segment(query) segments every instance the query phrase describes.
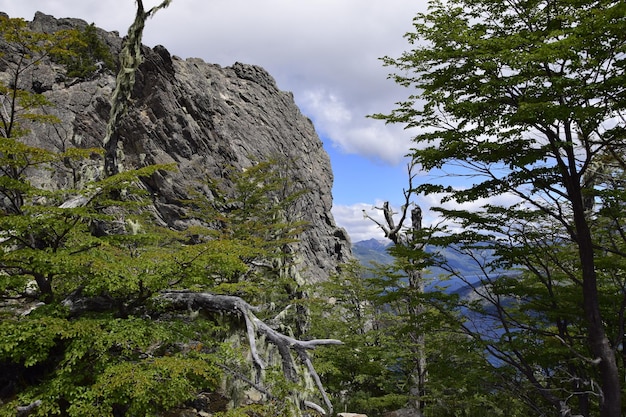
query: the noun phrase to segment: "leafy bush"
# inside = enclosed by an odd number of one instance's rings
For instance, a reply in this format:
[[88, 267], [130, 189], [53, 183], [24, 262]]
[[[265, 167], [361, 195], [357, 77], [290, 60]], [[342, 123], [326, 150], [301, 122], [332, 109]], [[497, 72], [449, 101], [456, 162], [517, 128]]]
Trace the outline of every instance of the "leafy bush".
[[74, 36], [67, 42], [66, 51], [62, 53], [56, 50], [51, 56], [54, 61], [66, 66], [67, 73], [67, 77], [74, 78], [84, 79], [89, 77], [98, 71], [107, 70], [114, 70], [116, 65], [113, 57], [108, 47], [99, 37], [95, 26], [92, 24], [87, 26], [81, 31], [76, 31]]

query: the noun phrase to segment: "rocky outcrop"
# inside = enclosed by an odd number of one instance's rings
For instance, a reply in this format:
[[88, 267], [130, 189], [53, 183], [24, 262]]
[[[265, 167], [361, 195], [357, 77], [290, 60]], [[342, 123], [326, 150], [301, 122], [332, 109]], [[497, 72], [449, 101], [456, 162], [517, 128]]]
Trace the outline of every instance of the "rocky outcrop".
[[[198, 181], [207, 178], [224, 178], [228, 166], [243, 169], [255, 163], [278, 155], [294, 162], [295, 167], [290, 174], [296, 188], [309, 190], [297, 206], [299, 213], [311, 226], [302, 236], [297, 251], [300, 261], [298, 271], [309, 282], [322, 280], [335, 271], [338, 264], [350, 256], [348, 239], [344, 230], [337, 227], [331, 214], [333, 177], [329, 159], [311, 121], [300, 112], [291, 94], [279, 90], [273, 78], [261, 67], [238, 63], [226, 68], [206, 63], [198, 58], [183, 59], [171, 55], [165, 47], [158, 46], [153, 49], [144, 47], [144, 61], [140, 67], [133, 94], [133, 106], [123, 120], [120, 132], [124, 157], [119, 161], [126, 170], [151, 164], [176, 163], [179, 171], [158, 173], [146, 185], [153, 192], [155, 209], [163, 221], [173, 227], [180, 227], [184, 222], [185, 207], [180, 201], [186, 198], [191, 188], [203, 190]], [[115, 76], [111, 71], [99, 71], [87, 80], [67, 79], [63, 67], [50, 63], [45, 63], [33, 69], [22, 87], [41, 91], [55, 106], [49, 111], [62, 121], [56, 126], [35, 126], [27, 139], [32, 144], [57, 150], [72, 146], [100, 147], [104, 137]], [[76, 19], [58, 19], [39, 13], [31, 23], [31, 28], [46, 32], [53, 32], [62, 28], [84, 27], [86, 22]], [[122, 40], [117, 33], [98, 30], [99, 35], [115, 54], [120, 50]], [[100, 175], [98, 164], [81, 168], [80, 175], [91, 176]], [[55, 176], [38, 179], [54, 187]]]

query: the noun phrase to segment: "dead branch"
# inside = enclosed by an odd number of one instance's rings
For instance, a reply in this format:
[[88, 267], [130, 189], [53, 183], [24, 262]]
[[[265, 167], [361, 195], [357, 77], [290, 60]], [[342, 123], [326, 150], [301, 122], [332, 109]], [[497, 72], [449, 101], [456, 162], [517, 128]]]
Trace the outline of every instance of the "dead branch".
[[174, 308], [196, 311], [201, 310], [208, 312], [230, 314], [241, 318], [245, 321], [248, 340], [254, 365], [258, 372], [266, 367], [257, 351], [256, 339], [258, 334], [265, 336], [269, 342], [276, 346], [281, 357], [284, 375], [291, 380], [295, 380], [297, 373], [290, 351], [295, 351], [314, 381], [326, 405], [328, 414], [332, 414], [333, 408], [328, 396], [314, 367], [307, 351], [321, 345], [340, 345], [341, 341], [333, 339], [317, 339], [305, 341], [296, 339], [281, 333], [272, 328], [253, 313], [258, 310], [239, 297], [206, 293], [198, 293], [187, 291], [163, 291], [157, 296], [157, 300], [168, 302]]
[[326, 411], [320, 406], [316, 404], [309, 401], [304, 401], [304, 405], [316, 411], [322, 415], [327, 415]]
[[395, 244], [401, 243], [402, 236], [401, 231], [405, 221], [411, 205], [411, 197], [414, 193], [413, 180], [416, 175], [413, 172], [415, 165], [414, 161], [407, 164], [409, 180], [408, 188], [403, 190], [404, 202], [401, 208], [400, 217], [397, 225], [395, 224], [394, 217], [395, 213], [391, 207], [388, 201], [384, 202], [382, 207], [373, 207], [381, 212], [382, 210], [386, 225], [376, 220], [363, 210], [364, 217], [374, 222], [384, 233], [386, 238], [390, 239]]
[[239, 372], [228, 367], [222, 364], [217, 364], [217, 366], [234, 376], [237, 379], [242, 381], [250, 386], [267, 397], [268, 399], [273, 400], [278, 399], [270, 392], [264, 387], [251, 380]]
[[141, 43], [146, 20], [154, 15], [159, 10], [169, 6], [172, 0], [165, 0], [160, 4], [151, 8], [146, 13], [142, 0], [137, 0], [137, 9], [135, 19], [128, 31], [120, 56], [120, 69], [116, 78], [116, 85], [112, 95], [110, 112], [103, 144], [105, 151], [105, 172], [110, 176], [119, 172], [118, 161], [118, 154], [122, 150], [118, 147], [119, 137], [119, 128], [121, 119], [125, 114], [131, 102], [132, 91], [135, 83], [136, 72], [142, 61]]
[[35, 409], [36, 408], [40, 406], [42, 402], [41, 400], [37, 400], [26, 406], [18, 406], [17, 408], [17, 412], [16, 416], [20, 417], [24, 417], [27, 416], [32, 413]]

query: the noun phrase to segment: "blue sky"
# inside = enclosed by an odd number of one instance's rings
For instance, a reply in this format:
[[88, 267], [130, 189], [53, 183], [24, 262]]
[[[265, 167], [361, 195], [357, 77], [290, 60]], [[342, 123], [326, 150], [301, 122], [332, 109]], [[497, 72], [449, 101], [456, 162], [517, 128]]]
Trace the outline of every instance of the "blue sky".
[[[428, 6], [426, 0], [208, 0], [173, 0], [169, 8], [159, 11], [146, 25], [143, 42], [149, 46], [163, 45], [173, 54], [183, 58], [198, 57], [207, 62], [228, 66], [238, 61], [262, 66], [275, 78], [280, 89], [293, 92], [296, 102], [304, 114], [312, 119], [330, 157], [335, 177], [333, 214], [338, 225], [347, 229], [353, 241], [384, 237], [371, 221], [363, 218], [362, 210], [377, 215], [372, 207], [388, 200], [394, 205], [402, 204], [402, 189], [407, 185], [406, 162], [404, 158], [410, 147], [410, 134], [400, 126], [386, 126], [383, 122], [367, 118], [368, 114], [388, 112], [411, 92], [394, 84], [386, 78], [391, 69], [383, 67], [379, 58], [386, 55], [397, 57], [410, 46], [402, 36], [410, 30], [413, 17]], [[0, 0], [0, 10], [12, 17], [22, 17], [30, 21], [37, 10], [54, 16], [80, 18], [108, 30], [117, 30], [123, 36], [134, 17], [135, 0]], [[423, 199], [418, 202], [426, 212], [431, 200]], [[143, 0], [146, 8], [158, 4], [159, 0]]]
[[[402, 164], [390, 164], [386, 162], [368, 159], [356, 154], [348, 154], [327, 144], [330, 142], [325, 142], [327, 151], [330, 155], [335, 177], [333, 192], [334, 196], [334, 203], [338, 205], [348, 205], [360, 202], [373, 204], [382, 199], [387, 199], [391, 201], [399, 201], [403, 198], [402, 191], [407, 184], [408, 178], [406, 165]], [[373, 200], [366, 199], [374, 196]]]

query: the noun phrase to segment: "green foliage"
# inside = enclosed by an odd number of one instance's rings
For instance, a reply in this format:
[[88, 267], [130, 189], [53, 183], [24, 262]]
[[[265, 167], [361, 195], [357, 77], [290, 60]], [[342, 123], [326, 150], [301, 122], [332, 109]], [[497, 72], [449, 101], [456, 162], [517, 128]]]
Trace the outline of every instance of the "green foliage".
[[75, 77], [83, 79], [90, 77], [97, 71], [101, 71], [105, 69], [113, 71], [115, 68], [115, 63], [108, 47], [99, 37], [95, 26], [93, 24], [86, 26], [82, 31], [76, 31], [71, 39], [66, 46], [69, 52], [55, 52], [52, 56], [53, 60], [66, 66], [67, 72], [67, 77]]
[[[4, 57], [15, 65], [19, 75], [34, 65], [38, 65], [48, 58], [55, 62], [65, 65], [68, 77], [87, 78], [100, 69], [115, 70], [115, 63], [108, 47], [98, 36], [96, 27], [92, 24], [87, 26], [82, 30], [71, 29], [67, 30], [60, 30], [54, 33], [44, 33], [29, 30], [27, 22], [22, 19], [8, 18], [2, 18], [0, 22], [0, 32], [7, 45], [7, 51]], [[38, 97], [38, 93], [30, 97]]]
[[187, 232], [190, 237], [210, 244], [231, 245], [220, 253], [237, 254], [248, 273], [223, 274], [215, 283], [212, 291], [228, 294], [244, 295], [252, 302], [266, 303], [270, 300], [282, 309], [297, 296], [299, 283], [294, 280], [293, 265], [297, 260], [294, 252], [299, 236], [307, 227], [298, 210], [301, 198], [307, 192], [292, 181], [290, 175], [293, 162], [281, 157], [276, 157], [263, 161], [255, 162], [252, 166], [240, 171], [232, 166], [226, 176], [228, 182], [208, 179], [206, 184], [212, 195], [212, 199], [198, 198], [198, 192], [192, 192], [193, 200], [184, 202], [193, 208], [188, 215], [201, 221], [201, 225], [189, 228]]
[[253, 161], [253, 165], [240, 172], [234, 167], [230, 168], [226, 177], [233, 184], [230, 188], [216, 180], [209, 179], [208, 185], [215, 198], [210, 205], [197, 207], [204, 218], [214, 218], [219, 225], [220, 232], [227, 237], [254, 242], [261, 247], [264, 245], [273, 246], [293, 243], [295, 236], [302, 232], [305, 225], [301, 220], [296, 204], [307, 191], [299, 187], [290, 177], [294, 162], [282, 157], [275, 157], [264, 161]]
[[[121, 173], [89, 184], [81, 191], [85, 203], [74, 208], [58, 206], [69, 190], [55, 192], [39, 190], [23, 181], [17, 181], [27, 192], [21, 196], [20, 210], [0, 218], [3, 234], [0, 255], [4, 304], [11, 298], [24, 299], [29, 286], [36, 286], [36, 294], [28, 296], [45, 301], [47, 305], [19, 318], [7, 313], [1, 325], [0, 362], [16, 369], [15, 379], [34, 373], [41, 381], [35, 384], [27, 383], [17, 389], [21, 403], [40, 398], [45, 402], [37, 411], [41, 415], [64, 413], [71, 415], [111, 415], [117, 409], [137, 416], [166, 410], [193, 398], [200, 389], [216, 389], [222, 371], [215, 365], [223, 361], [215, 342], [226, 333], [224, 329], [207, 327], [204, 320], [181, 321], [170, 318], [139, 318], [132, 316], [150, 310], [149, 299], [163, 289], [180, 288], [231, 293], [271, 300], [271, 294], [263, 293], [264, 278], [274, 276], [264, 268], [255, 272], [255, 263], [271, 263], [276, 250], [265, 241], [259, 248], [255, 239], [236, 238], [207, 226], [202, 237], [198, 237], [199, 227], [178, 232], [157, 226], [143, 209], [145, 192], [135, 186], [140, 179], [166, 167], [156, 166]], [[63, 304], [77, 296], [91, 298], [98, 304], [69, 315]], [[8, 401], [3, 410], [14, 410], [17, 404]], [[198, 200], [191, 204], [199, 207], [209, 203]], [[115, 233], [96, 232], [102, 227]], [[12, 187], [18, 194], [21, 187]]]
[[[499, 391], [502, 375], [494, 376], [493, 365], [483, 355], [484, 346], [480, 341], [469, 338], [457, 329], [459, 297], [438, 291], [434, 288], [419, 294], [411, 292], [402, 268], [409, 260], [400, 258], [399, 253], [407, 255], [408, 251], [394, 251], [398, 265], [379, 265], [367, 268], [354, 264], [346, 265], [342, 274], [316, 288], [318, 297], [311, 299], [312, 331], [314, 336], [339, 338], [344, 342], [344, 346], [317, 350], [316, 355], [316, 367], [334, 400], [336, 409], [354, 410], [372, 416], [381, 416], [388, 412], [407, 406], [416, 352], [416, 334], [423, 335], [428, 375], [426, 388], [423, 394], [425, 416], [468, 416], [491, 415], [524, 416], [532, 412], [519, 401]], [[423, 307], [416, 316], [411, 303], [418, 303]]]
[[[31, 415], [155, 415], [183, 405], [201, 392], [219, 389], [225, 369], [239, 376], [252, 372], [245, 360], [245, 351], [220, 342], [239, 330], [236, 320], [215, 317], [209, 320], [193, 311], [173, 312], [157, 300], [160, 291], [178, 289], [240, 295], [250, 302], [273, 302], [276, 308], [285, 308], [297, 295], [297, 285], [291, 272], [295, 244], [304, 227], [295, 208], [302, 193], [289, 182], [287, 160], [280, 165], [275, 160], [259, 163], [243, 172], [231, 171], [228, 184], [209, 180], [212, 197], [198, 192], [187, 203], [191, 227], [176, 231], [158, 224], [150, 209], [151, 198], [141, 182], [158, 171], [174, 170], [174, 166], [151, 166], [78, 182], [62, 166], [76, 167], [104, 151], [97, 149], [67, 149], [57, 152], [28, 145], [22, 141], [25, 123], [58, 123], [39, 110], [49, 104], [42, 95], [20, 88], [28, 70], [49, 57], [68, 65], [69, 72], [78, 77], [88, 76], [95, 61], [108, 59], [92, 25], [80, 33], [38, 34], [30, 31], [23, 20], [1, 18], [0, 31], [8, 50], [3, 59], [13, 83], [0, 86], [0, 91], [9, 105], [0, 116], [0, 281], [0, 402], [0, 415], [14, 416], [18, 407], [41, 401]], [[263, 406], [248, 408], [258, 415], [293, 415], [298, 408], [291, 393], [300, 390], [277, 373], [270, 387], [276, 391], [276, 400]], [[30, 181], [34, 171], [68, 178], [66, 188], [46, 189]]]
[[[273, 286], [265, 280], [277, 273], [273, 267], [256, 270], [255, 264], [271, 264], [277, 250], [266, 242], [236, 237], [217, 229], [196, 227], [178, 232], [157, 226], [144, 209], [144, 192], [136, 186], [141, 178], [166, 167], [156, 166], [125, 172], [87, 184], [83, 190], [44, 191], [29, 185], [23, 176], [10, 189], [21, 197], [19, 209], [0, 218], [3, 235], [0, 254], [3, 306], [8, 307], [10, 299], [36, 298], [47, 304], [22, 317], [15, 316], [5, 307], [1, 324], [0, 363], [15, 370], [12, 380], [4, 382], [13, 386], [20, 405], [40, 398], [44, 403], [35, 411], [41, 415], [110, 415], [121, 412], [134, 415], [146, 415], [181, 405], [203, 389], [212, 390], [218, 387], [222, 370], [216, 364], [225, 362], [216, 342], [226, 334], [226, 328], [208, 326], [205, 320], [181, 320], [170, 316], [138, 318], [147, 311], [159, 311], [160, 306], [151, 306], [150, 299], [161, 290], [178, 288], [236, 294], [248, 297], [271, 300], [272, 294], [262, 290]], [[96, 303], [67, 315], [66, 301], [77, 297]], [[84, 203], [76, 207], [59, 206], [69, 191], [81, 193]], [[7, 402], [2, 408], [4, 414], [16, 409], [17, 402]], [[196, 200], [191, 206], [209, 205], [207, 201]], [[26, 382], [34, 374], [38, 382]], [[280, 288], [273, 288], [271, 293], [280, 294]], [[33, 159], [25, 158], [23, 163], [31, 163]], [[26, 289], [36, 287], [34, 294]], [[280, 246], [287, 241], [278, 239]]]
[[[65, 412], [69, 415], [111, 415], [113, 408], [122, 406], [136, 414], [168, 409], [194, 396], [199, 386], [210, 390], [218, 386], [221, 372], [215, 363], [215, 356], [205, 353], [216, 343], [205, 339], [207, 345], [199, 347], [196, 334], [192, 345], [186, 334], [192, 328], [208, 331], [190, 323], [179, 322], [177, 330], [169, 323], [137, 318], [116, 319], [106, 316], [73, 320], [66, 317], [51, 317], [48, 311], [37, 311], [29, 318], [3, 320], [1, 326], [3, 333], [0, 355], [0, 362], [19, 364], [18, 370], [25, 375], [37, 368], [55, 371], [44, 379], [48, 382], [26, 386], [20, 398], [42, 398], [43, 404], [37, 411], [37, 415], [51, 415]], [[9, 403], [0, 409], [9, 416], [15, 409], [15, 403]], [[69, 403], [66, 411], [59, 399]]]
[[623, 87], [625, 80], [624, 3], [608, 1], [534, 1], [522, 3], [464, 0], [447, 2], [431, 1], [429, 11], [418, 15], [407, 38], [412, 49], [398, 58], [384, 58], [385, 63], [396, 68], [395, 81], [415, 91], [390, 114], [373, 117], [415, 128], [413, 162], [432, 172], [431, 180], [413, 191], [439, 195], [441, 206], [434, 208], [448, 224], [431, 234], [428, 244], [452, 248], [482, 271], [477, 277], [462, 276], [444, 258], [439, 266], [468, 288], [470, 297], [445, 300], [435, 298], [431, 305], [451, 318], [458, 315], [457, 331], [470, 337], [487, 362], [493, 391], [523, 400], [539, 415], [566, 413], [617, 417], [622, 414], [623, 365], [614, 355], [623, 338], [623, 327], [611, 318], [624, 316], [624, 277], [619, 271], [624, 259], [624, 115], [626, 104]]
[[317, 286], [310, 302], [312, 332], [313, 336], [321, 338], [338, 338], [345, 343], [341, 346], [331, 348], [319, 348], [315, 355], [317, 369], [330, 393], [334, 396], [336, 409], [356, 410], [372, 415], [379, 415], [383, 412], [399, 408], [406, 402], [406, 393], [403, 389], [403, 385], [406, 380], [406, 369], [401, 369], [402, 343], [397, 339], [391, 324], [395, 320], [393, 314], [384, 306], [376, 301], [378, 288], [363, 278], [362, 268], [355, 263], [344, 265], [343, 273], [324, 283]]
[[49, 105], [48, 101], [41, 92], [31, 91], [33, 86], [28, 86], [24, 81], [27, 73], [53, 55], [68, 56], [73, 53], [70, 47], [78, 35], [72, 30], [60, 31], [51, 34], [32, 31], [28, 28], [28, 24], [22, 19], [0, 17], [0, 38], [3, 48], [0, 58], [5, 67], [8, 78], [6, 83], [0, 83], [0, 94], [5, 100], [4, 110], [0, 115], [0, 136], [4, 138], [18, 138], [28, 132], [22, 126], [25, 120], [46, 123], [59, 122], [55, 117], [36, 111], [43, 106]]
[[[248, 353], [231, 334], [241, 331], [240, 317], [204, 316], [205, 311], [171, 311], [175, 307], [161, 302], [160, 292], [179, 289], [238, 295], [253, 303], [268, 303], [267, 314], [280, 321], [284, 332], [298, 335], [303, 329], [300, 314], [301, 281], [296, 271], [298, 237], [305, 229], [299, 210], [304, 189], [290, 177], [293, 162], [280, 157], [256, 163], [242, 171], [232, 168], [225, 181], [208, 179], [186, 203], [190, 227], [174, 230], [162, 226], [153, 216], [151, 201], [141, 181], [161, 170], [172, 170], [175, 166], [153, 166], [121, 172], [104, 168], [105, 176], [77, 180], [75, 174], [88, 157], [94, 165], [103, 149], [64, 149], [60, 152], [31, 146], [24, 141], [29, 123], [60, 123], [47, 113], [48, 102], [38, 86], [25, 83], [34, 67], [51, 60], [66, 66], [68, 77], [86, 78], [102, 67], [112, 68], [112, 61], [93, 24], [82, 31], [62, 31], [52, 34], [33, 33], [22, 19], [0, 19], [3, 51], [2, 65], [11, 80], [0, 86], [5, 111], [0, 116], [0, 333], [0, 415], [14, 415], [20, 406], [32, 405], [31, 415], [159, 415], [187, 405], [202, 392], [220, 389], [225, 379], [237, 379], [253, 386], [248, 377], [254, 370], [245, 357]], [[263, 371], [264, 386], [269, 392], [267, 404], [247, 406], [228, 412], [232, 415], [300, 415], [301, 401], [311, 395], [311, 386], [285, 377], [275, 352], [264, 346], [263, 358], [270, 366]], [[60, 178], [61, 189], [46, 189], [31, 179], [37, 173]], [[168, 4], [168, 0], [145, 14], [139, 1], [134, 35], [140, 37], [142, 20]], [[115, 128], [115, 117], [108, 128]]]

